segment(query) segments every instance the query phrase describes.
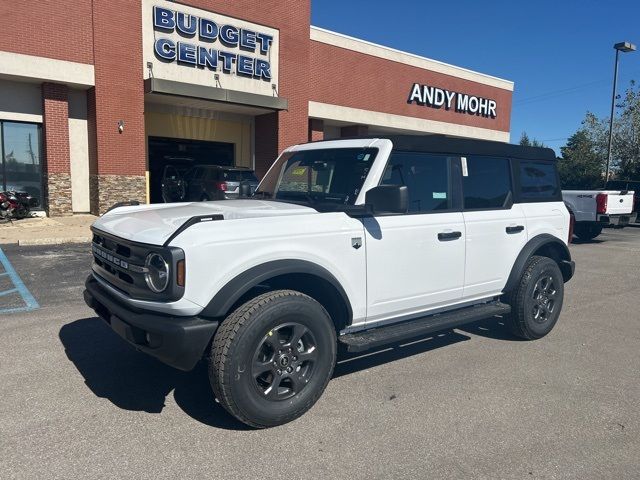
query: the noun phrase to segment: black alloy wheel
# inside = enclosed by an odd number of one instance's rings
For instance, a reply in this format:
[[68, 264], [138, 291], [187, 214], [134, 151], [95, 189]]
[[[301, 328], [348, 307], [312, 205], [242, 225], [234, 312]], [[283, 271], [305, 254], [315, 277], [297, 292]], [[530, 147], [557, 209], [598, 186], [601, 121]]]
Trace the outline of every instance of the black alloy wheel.
[[294, 290], [276, 290], [251, 299], [237, 309], [223, 321], [214, 337], [209, 362], [209, 377], [214, 394], [222, 406], [231, 414], [243, 423], [256, 428], [265, 428], [283, 424], [298, 418], [313, 406], [323, 392], [333, 372], [337, 351], [336, 327], [325, 309], [315, 299]]
[[317, 344], [314, 336], [310, 329], [300, 323], [292, 322], [279, 325], [271, 330], [263, 338], [255, 352], [252, 365], [252, 372], [258, 392], [270, 401], [281, 401], [286, 400], [301, 392], [309, 382], [314, 373], [314, 368], [319, 354]]
[[543, 323], [549, 320], [554, 311], [557, 302], [558, 292], [554, 285], [554, 278], [551, 276], [543, 276], [535, 284], [533, 292], [533, 320], [539, 323]]
[[507, 320], [507, 324], [515, 336], [528, 340], [539, 339], [548, 334], [554, 327], [559, 317], [563, 305], [564, 289], [564, 279], [556, 261], [548, 257], [532, 256], [527, 262], [519, 283], [514, 290], [505, 295], [504, 302], [511, 304], [511, 314]]

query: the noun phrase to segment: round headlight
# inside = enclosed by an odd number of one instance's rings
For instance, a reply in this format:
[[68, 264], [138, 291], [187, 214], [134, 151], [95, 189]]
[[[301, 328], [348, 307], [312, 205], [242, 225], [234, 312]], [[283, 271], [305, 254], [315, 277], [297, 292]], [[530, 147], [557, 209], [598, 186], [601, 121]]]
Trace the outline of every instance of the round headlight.
[[159, 293], [163, 291], [167, 288], [169, 281], [169, 266], [163, 257], [156, 253], [151, 253], [146, 258], [145, 264], [147, 271], [145, 274], [145, 280], [150, 289], [155, 293]]

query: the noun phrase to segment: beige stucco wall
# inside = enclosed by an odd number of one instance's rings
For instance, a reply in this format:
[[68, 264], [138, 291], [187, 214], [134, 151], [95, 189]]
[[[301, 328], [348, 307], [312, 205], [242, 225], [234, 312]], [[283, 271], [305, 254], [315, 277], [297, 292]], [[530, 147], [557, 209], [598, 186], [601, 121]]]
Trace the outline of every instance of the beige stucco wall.
[[88, 132], [87, 115], [87, 107], [86, 92], [81, 90], [77, 90], [69, 89], [69, 133], [71, 180], [72, 188], [72, 208], [74, 213], [85, 213], [90, 211], [89, 170]]
[[232, 143], [235, 144], [235, 165], [240, 166], [253, 167], [253, 162], [251, 149], [252, 127], [252, 117], [245, 117], [219, 116], [222, 118], [209, 118], [171, 113], [147, 111], [145, 115], [145, 127], [147, 137], [152, 136]]
[[42, 123], [42, 100], [41, 85], [37, 83], [29, 83], [0, 79], [0, 119], [10, 121], [20, 121], [27, 122]]

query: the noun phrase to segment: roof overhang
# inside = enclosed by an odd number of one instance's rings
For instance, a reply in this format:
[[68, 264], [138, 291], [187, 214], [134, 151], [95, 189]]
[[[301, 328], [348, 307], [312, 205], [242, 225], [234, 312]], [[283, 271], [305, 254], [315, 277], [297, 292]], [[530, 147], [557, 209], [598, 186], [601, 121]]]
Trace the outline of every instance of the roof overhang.
[[149, 78], [144, 81], [145, 94], [175, 96], [214, 102], [225, 103], [274, 111], [288, 110], [288, 101], [286, 98], [256, 94], [226, 89], [153, 78]]

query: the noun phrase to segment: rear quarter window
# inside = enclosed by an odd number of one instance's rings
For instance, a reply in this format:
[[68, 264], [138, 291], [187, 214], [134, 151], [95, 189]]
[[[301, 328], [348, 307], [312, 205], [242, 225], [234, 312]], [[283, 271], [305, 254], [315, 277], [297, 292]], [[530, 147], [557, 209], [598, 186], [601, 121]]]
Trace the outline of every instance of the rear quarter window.
[[531, 161], [519, 160], [518, 174], [520, 189], [520, 198], [522, 202], [533, 201], [556, 201], [561, 199], [561, 191], [555, 162]]

